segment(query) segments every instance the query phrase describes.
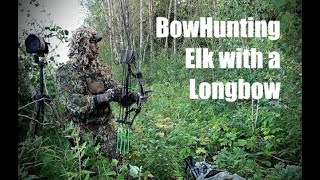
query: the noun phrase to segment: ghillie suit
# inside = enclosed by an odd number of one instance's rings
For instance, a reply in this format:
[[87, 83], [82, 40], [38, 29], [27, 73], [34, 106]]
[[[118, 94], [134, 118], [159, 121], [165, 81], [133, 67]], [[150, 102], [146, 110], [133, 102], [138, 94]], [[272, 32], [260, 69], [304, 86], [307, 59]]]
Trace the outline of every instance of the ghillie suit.
[[110, 69], [101, 61], [96, 59], [98, 54], [93, 53], [89, 46], [92, 38], [97, 33], [94, 29], [87, 27], [79, 27], [73, 34], [70, 40], [69, 49], [69, 61], [57, 70], [56, 79], [58, 95], [62, 102], [66, 107], [71, 116], [71, 119], [79, 130], [81, 136], [85, 133], [90, 133], [97, 139], [101, 147], [101, 153], [111, 159], [116, 157], [116, 133], [115, 129], [111, 123], [112, 115], [112, 111], [109, 102], [113, 101], [121, 102], [122, 94], [115, 93], [110, 101], [106, 102], [97, 103], [97, 98], [101, 95], [106, 93], [109, 88], [117, 92], [121, 92], [116, 81], [113, 76]]

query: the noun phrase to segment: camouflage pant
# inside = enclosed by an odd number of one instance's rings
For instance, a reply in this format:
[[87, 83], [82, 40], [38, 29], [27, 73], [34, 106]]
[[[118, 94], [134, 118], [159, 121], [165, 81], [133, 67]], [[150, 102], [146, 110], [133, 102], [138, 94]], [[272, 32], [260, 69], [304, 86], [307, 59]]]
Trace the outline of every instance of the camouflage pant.
[[111, 160], [116, 158], [116, 144], [117, 136], [116, 132], [114, 128], [110, 123], [107, 122], [103, 124], [88, 124], [76, 123], [76, 127], [79, 128], [80, 132], [80, 136], [83, 136], [84, 133], [88, 133], [93, 135], [93, 138], [97, 138], [97, 142], [98, 142], [101, 148], [100, 149], [102, 154]]

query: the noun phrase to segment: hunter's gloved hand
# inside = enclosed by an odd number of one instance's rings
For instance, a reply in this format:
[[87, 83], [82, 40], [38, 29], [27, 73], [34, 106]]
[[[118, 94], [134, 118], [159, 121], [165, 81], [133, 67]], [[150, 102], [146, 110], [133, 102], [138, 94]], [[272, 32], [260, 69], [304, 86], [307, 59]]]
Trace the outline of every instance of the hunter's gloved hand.
[[124, 97], [123, 95], [121, 102], [122, 105], [125, 106], [127, 105], [130, 106], [138, 101], [139, 97], [140, 97], [140, 93], [138, 92], [130, 92], [128, 95], [127, 99], [125, 94]]
[[138, 100], [141, 94], [142, 93], [136, 92], [131, 92], [129, 95], [129, 99], [134, 103], [136, 103]]
[[94, 101], [96, 106], [104, 102], [109, 102], [113, 100], [114, 98], [114, 90], [112, 89], [108, 89], [105, 93], [96, 95], [94, 97]]

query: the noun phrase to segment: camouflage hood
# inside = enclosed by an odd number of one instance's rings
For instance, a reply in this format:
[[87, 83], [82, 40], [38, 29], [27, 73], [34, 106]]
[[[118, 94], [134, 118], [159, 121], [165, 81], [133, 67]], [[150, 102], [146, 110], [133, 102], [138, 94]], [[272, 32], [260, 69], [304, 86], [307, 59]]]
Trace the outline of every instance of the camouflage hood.
[[99, 62], [96, 61], [97, 55], [93, 54], [93, 53], [90, 48], [90, 39], [91, 39], [93, 35], [97, 34], [96, 30], [90, 27], [81, 26], [81, 27], [72, 32], [72, 35], [69, 41], [70, 41], [69, 45], [69, 53], [68, 55], [71, 61], [79, 67], [84, 70], [84, 68], [88, 67], [93, 68], [95, 69], [98, 65]]

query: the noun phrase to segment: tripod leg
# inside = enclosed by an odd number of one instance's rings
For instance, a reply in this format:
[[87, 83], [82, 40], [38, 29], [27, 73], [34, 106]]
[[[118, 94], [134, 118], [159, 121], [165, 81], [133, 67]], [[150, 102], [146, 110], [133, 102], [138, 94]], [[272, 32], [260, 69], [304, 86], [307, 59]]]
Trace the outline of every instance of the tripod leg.
[[[31, 120], [29, 124], [29, 128], [27, 133], [27, 137], [32, 137], [35, 133], [36, 126], [37, 122]], [[32, 118], [34, 119], [38, 119], [39, 108], [37, 104], [34, 106], [33, 114], [32, 112]]]
[[[37, 116], [36, 117], [38, 118], [36, 118], [39, 122], [41, 115], [40, 107], [38, 104]], [[35, 136], [37, 133], [39, 124], [40, 123], [36, 122], [34, 132]]]

